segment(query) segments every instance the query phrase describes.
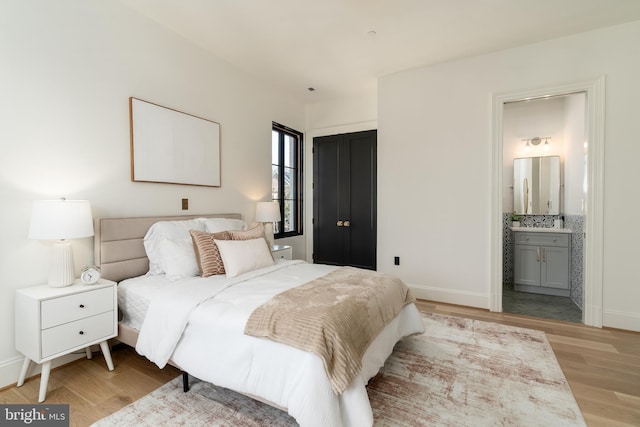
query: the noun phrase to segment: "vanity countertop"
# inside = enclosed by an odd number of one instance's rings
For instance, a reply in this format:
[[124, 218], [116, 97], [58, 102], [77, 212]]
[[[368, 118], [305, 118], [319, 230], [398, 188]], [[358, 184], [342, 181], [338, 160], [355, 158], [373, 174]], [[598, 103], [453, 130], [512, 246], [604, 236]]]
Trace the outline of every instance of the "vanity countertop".
[[510, 227], [511, 230], [515, 232], [528, 232], [551, 233], [564, 233], [571, 234], [573, 230], [565, 228], [540, 227], [542, 228], [534, 227]]

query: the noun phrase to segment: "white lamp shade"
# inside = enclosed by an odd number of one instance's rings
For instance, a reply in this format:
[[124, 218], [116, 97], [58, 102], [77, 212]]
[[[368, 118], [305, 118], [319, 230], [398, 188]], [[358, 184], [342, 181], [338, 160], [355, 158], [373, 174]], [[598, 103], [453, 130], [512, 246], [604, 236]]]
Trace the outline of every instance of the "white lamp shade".
[[42, 200], [34, 201], [32, 211], [29, 233], [29, 238], [43, 240], [57, 240], [90, 237], [94, 235], [93, 220], [89, 201], [83, 200]]
[[273, 222], [280, 221], [281, 218], [279, 205], [278, 202], [273, 201], [271, 202], [257, 202], [256, 209], [255, 222]]

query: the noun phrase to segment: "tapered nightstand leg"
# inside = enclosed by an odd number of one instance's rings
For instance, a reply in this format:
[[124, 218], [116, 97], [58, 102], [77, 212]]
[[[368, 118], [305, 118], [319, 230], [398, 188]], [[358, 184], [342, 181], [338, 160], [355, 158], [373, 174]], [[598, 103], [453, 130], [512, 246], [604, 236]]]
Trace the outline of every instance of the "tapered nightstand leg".
[[17, 381], [17, 386], [19, 387], [23, 385], [27, 375], [30, 366], [31, 360], [27, 357], [25, 357], [21, 370], [18, 382]]
[[47, 391], [48, 382], [50, 374], [51, 366], [51, 361], [47, 361], [42, 364], [41, 378], [40, 383], [39, 397], [38, 402], [42, 402], [45, 400]]
[[90, 347], [87, 347], [85, 350], [86, 355], [87, 359], [91, 360], [93, 355]]
[[104, 356], [106, 362], [109, 370], [112, 371], [114, 370], [114, 366], [112, 360], [109, 348], [108, 343], [107, 341], [104, 341], [100, 343], [100, 347]]

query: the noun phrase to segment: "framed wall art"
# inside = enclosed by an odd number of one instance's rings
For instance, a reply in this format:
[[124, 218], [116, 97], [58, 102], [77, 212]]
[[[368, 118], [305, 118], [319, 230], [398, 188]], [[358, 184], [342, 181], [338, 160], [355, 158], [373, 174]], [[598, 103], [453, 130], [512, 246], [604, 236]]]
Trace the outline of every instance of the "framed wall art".
[[130, 114], [131, 154], [131, 181], [165, 183], [217, 187], [220, 187], [220, 124], [206, 119], [131, 97], [129, 100]]

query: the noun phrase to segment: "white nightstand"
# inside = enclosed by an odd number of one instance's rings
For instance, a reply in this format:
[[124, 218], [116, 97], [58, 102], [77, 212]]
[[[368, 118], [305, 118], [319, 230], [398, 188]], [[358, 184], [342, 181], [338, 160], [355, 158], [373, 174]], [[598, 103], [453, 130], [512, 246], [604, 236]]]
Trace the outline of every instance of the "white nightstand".
[[59, 288], [44, 285], [16, 290], [15, 299], [15, 335], [16, 349], [26, 356], [17, 385], [22, 387], [32, 361], [43, 365], [42, 369], [39, 396], [39, 403], [45, 400], [52, 359], [86, 348], [87, 357], [91, 358], [90, 346], [99, 343], [109, 370], [114, 369], [107, 341], [117, 335], [117, 290], [115, 282], [102, 279], [93, 285], [85, 285], [78, 281], [71, 286]]
[[272, 253], [275, 260], [282, 259], [291, 260], [293, 259], [292, 252], [292, 248], [291, 246], [283, 245], [273, 245], [272, 248]]

